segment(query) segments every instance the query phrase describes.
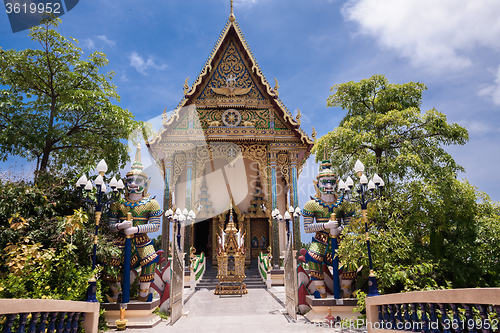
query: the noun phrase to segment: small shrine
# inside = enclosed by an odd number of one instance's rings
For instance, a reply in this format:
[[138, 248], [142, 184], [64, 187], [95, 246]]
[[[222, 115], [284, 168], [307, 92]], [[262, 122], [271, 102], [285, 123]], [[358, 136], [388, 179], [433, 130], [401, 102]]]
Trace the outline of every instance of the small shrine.
[[241, 228], [237, 229], [233, 220], [233, 211], [231, 206], [229, 220], [225, 229], [220, 228], [221, 233], [218, 237], [218, 242], [217, 257], [219, 264], [217, 278], [220, 281], [213, 293], [217, 295], [241, 295], [249, 293], [243, 281], [245, 278], [245, 255], [244, 236], [246, 235], [241, 233]]

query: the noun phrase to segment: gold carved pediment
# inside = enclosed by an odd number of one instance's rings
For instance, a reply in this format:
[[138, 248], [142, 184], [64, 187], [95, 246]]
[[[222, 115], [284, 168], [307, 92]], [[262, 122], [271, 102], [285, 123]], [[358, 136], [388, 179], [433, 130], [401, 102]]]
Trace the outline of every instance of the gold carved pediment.
[[228, 101], [237, 96], [242, 99], [266, 100], [252, 79], [250, 72], [237, 49], [235, 41], [231, 40], [225, 49], [221, 60], [211, 72], [212, 74], [203, 90], [202, 90], [195, 103], [202, 103], [207, 99], [219, 99]]

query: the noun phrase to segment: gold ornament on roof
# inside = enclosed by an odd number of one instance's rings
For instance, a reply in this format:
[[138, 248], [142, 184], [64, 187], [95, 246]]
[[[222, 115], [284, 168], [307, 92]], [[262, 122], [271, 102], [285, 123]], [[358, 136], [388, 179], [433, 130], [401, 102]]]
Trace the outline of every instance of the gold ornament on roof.
[[313, 131], [311, 135], [311, 136], [313, 139], [314, 142], [316, 139], [317, 132], [316, 131], [314, 127], [312, 125], [312, 129]]
[[279, 86], [278, 81], [275, 77], [274, 79], [275, 81], [275, 85], [273, 89], [275, 93], [276, 96], [280, 95], [279, 94]]
[[168, 120], [168, 116], [166, 112], [167, 108], [165, 108], [162, 115], [162, 124], [164, 125], [166, 124]]
[[187, 77], [183, 86], [184, 90], [183, 92], [185, 96], [188, 93], [190, 88], [188, 84], [189, 77]]
[[233, 0], [231, 0], [230, 3], [231, 8], [231, 12], [229, 16], [229, 20], [230, 22], [234, 22], [235, 20], [235, 16], [233, 12]]
[[301, 124], [301, 123], [300, 119], [302, 115], [301, 114], [300, 109], [297, 108], [298, 113], [297, 114], [295, 118], [296, 123], [299, 125]]
[[227, 85], [226, 87], [216, 88], [212, 88], [212, 91], [217, 94], [232, 97], [246, 94], [251, 91], [251, 87], [245, 88], [237, 88], [236, 85], [236, 78], [231, 74], [226, 80]]

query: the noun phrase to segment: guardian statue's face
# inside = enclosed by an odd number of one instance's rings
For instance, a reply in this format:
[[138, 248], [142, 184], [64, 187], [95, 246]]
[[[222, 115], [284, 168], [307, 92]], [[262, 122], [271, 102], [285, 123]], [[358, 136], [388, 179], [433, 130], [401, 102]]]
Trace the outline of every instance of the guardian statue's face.
[[337, 185], [337, 177], [333, 176], [323, 176], [318, 179], [318, 185], [317, 185], [322, 195], [323, 194], [334, 194], [336, 193]]
[[131, 175], [127, 177], [127, 185], [126, 183], [127, 189], [129, 194], [140, 194], [144, 192], [146, 184], [146, 180], [143, 176], [137, 175]]

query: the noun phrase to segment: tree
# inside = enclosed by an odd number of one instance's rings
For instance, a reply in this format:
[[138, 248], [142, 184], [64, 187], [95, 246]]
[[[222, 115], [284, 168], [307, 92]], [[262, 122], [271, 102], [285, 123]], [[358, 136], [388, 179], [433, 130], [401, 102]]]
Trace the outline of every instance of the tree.
[[98, 52], [91, 53], [85, 61], [81, 59], [82, 52], [74, 38], [61, 36], [55, 29], [61, 21], [54, 17], [44, 18], [42, 25], [31, 28], [29, 34], [33, 41], [39, 44], [40, 49], [28, 49], [20, 51], [0, 49], [0, 86], [5, 89], [0, 90], [0, 158], [5, 161], [9, 155], [18, 155], [31, 161], [36, 160], [36, 171], [75, 170], [89, 169], [98, 160], [105, 157], [110, 169], [115, 171], [124, 166], [128, 158], [128, 148], [119, 140], [127, 139], [134, 127], [140, 127], [140, 123], [133, 120], [134, 116], [127, 110], [113, 104], [112, 100], [120, 100], [115, 87], [111, 82], [114, 73], [101, 74], [99, 70], [108, 64], [105, 54]]
[[[424, 112], [420, 110], [425, 85], [421, 83], [392, 84], [382, 75], [375, 75], [365, 80], [334, 85], [332, 89], [333, 93], [328, 99], [327, 106], [339, 106], [347, 112], [338, 127], [319, 139], [313, 149], [318, 160], [325, 150], [343, 178], [349, 175], [354, 178], [352, 168], [357, 158], [361, 159], [365, 165], [369, 176], [376, 172], [386, 181], [386, 187], [382, 199], [371, 203], [368, 208], [374, 265], [382, 291], [389, 292], [446, 287], [498, 286], [500, 270], [497, 265], [500, 254], [500, 248], [491, 245], [500, 240], [493, 223], [500, 218], [497, 205], [467, 182], [455, 179], [458, 171], [464, 171], [442, 147], [453, 144], [465, 144], [468, 139], [467, 130], [459, 125], [448, 123], [444, 114], [434, 109]], [[345, 229], [339, 250], [341, 261], [367, 266], [368, 262], [363, 223], [358, 213], [352, 224]], [[365, 267], [364, 276], [369, 275]]]
[[[74, 300], [85, 300], [89, 277], [96, 274], [92, 270], [92, 255], [95, 226], [94, 214], [85, 213], [93, 208], [90, 204], [82, 203], [74, 186], [75, 179], [61, 178], [48, 174], [42, 174], [38, 185], [21, 181], [0, 180], [0, 248], [3, 254], [0, 258], [0, 298], [48, 298]], [[97, 252], [98, 258], [109, 258], [113, 255], [117, 255], [117, 250], [113, 243], [113, 233], [106, 228], [99, 228]], [[102, 301], [102, 279], [98, 279], [98, 298]], [[107, 225], [107, 215], [103, 214], [100, 225]], [[111, 273], [108, 268], [97, 267], [103, 273]]]
[[432, 109], [422, 113], [420, 109], [423, 93], [426, 87], [423, 83], [390, 84], [383, 75], [373, 75], [372, 77], [356, 82], [349, 82], [335, 85], [330, 89], [335, 93], [326, 100], [329, 107], [340, 107], [348, 112], [339, 126], [331, 132], [320, 138], [314, 148], [317, 154], [325, 149], [329, 152], [333, 161], [345, 161], [340, 167], [344, 174], [350, 169], [356, 159], [361, 158], [365, 164], [371, 167], [381, 176], [387, 175], [386, 180], [402, 181], [422, 177], [433, 177], [444, 172], [464, 171], [442, 147], [442, 145], [465, 144], [468, 140], [468, 134], [466, 129], [456, 124], [448, 124], [444, 114]]

